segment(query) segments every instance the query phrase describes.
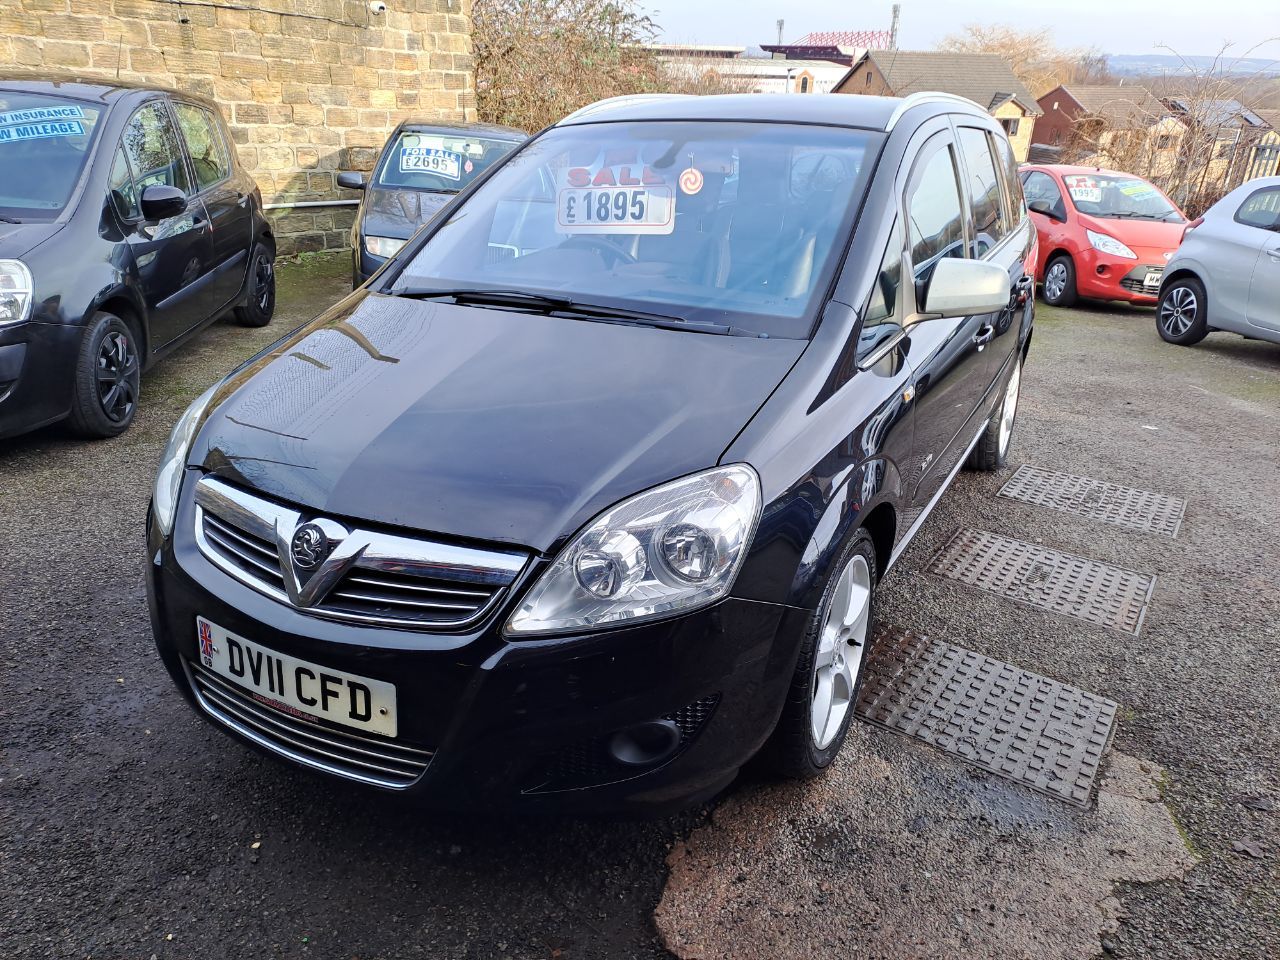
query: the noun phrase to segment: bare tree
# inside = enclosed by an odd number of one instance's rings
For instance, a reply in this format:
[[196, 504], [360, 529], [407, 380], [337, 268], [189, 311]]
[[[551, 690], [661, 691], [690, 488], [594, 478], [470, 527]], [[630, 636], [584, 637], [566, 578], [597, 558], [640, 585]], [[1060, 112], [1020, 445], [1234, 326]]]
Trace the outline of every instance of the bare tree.
[[967, 25], [960, 33], [947, 36], [940, 44], [940, 49], [959, 53], [995, 53], [1009, 63], [1014, 73], [1034, 96], [1038, 97], [1062, 83], [1107, 83], [1110, 79], [1106, 55], [1095, 49], [1079, 50], [1062, 49], [1055, 46], [1049, 29], [1023, 30], [1003, 24], [987, 25]]
[[481, 119], [537, 131], [590, 102], [621, 94], [664, 91], [699, 93], [727, 92], [733, 84], [701, 71], [686, 76], [666, 69], [652, 51], [642, 46], [654, 38], [658, 28], [633, 0], [475, 0], [473, 7], [473, 41], [477, 88], [477, 111]]

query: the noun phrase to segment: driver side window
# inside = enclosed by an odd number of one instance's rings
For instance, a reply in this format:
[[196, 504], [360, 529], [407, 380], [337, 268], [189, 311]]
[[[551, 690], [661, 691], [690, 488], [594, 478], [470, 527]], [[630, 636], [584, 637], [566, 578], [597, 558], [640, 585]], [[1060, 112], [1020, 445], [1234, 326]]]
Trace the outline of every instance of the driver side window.
[[143, 105], [131, 118], [122, 133], [121, 146], [127, 157], [133, 172], [133, 183], [139, 198], [146, 187], [154, 185], [169, 185], [189, 194], [191, 190], [184, 158], [177, 134], [165, 105], [159, 101]]
[[1033, 171], [1027, 175], [1023, 185], [1024, 195], [1028, 207], [1039, 201], [1061, 218], [1064, 213], [1064, 207], [1062, 195], [1054, 180], [1046, 174], [1038, 171]]
[[921, 153], [907, 189], [906, 202], [909, 248], [914, 279], [917, 286], [917, 299], [921, 299], [936, 262], [944, 258], [966, 258], [963, 216], [956, 164], [951, 144], [940, 134], [931, 150], [928, 144]]

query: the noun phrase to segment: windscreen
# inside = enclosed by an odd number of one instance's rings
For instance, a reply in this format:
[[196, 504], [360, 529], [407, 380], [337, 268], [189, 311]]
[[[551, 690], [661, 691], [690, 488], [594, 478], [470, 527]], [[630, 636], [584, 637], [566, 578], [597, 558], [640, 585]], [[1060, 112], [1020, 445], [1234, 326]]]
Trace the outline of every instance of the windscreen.
[[10, 220], [53, 221], [65, 207], [85, 165], [101, 110], [84, 102], [49, 95], [0, 90], [0, 216]]
[[406, 131], [401, 133], [386, 151], [375, 183], [382, 187], [452, 193], [457, 192], [468, 185], [489, 167], [518, 146], [517, 142], [480, 136], [452, 135], [443, 133]]
[[1102, 218], [1125, 218], [1181, 222], [1185, 219], [1155, 186], [1139, 178], [1096, 173], [1064, 175], [1063, 179], [1073, 203], [1080, 212]]
[[443, 224], [397, 280], [397, 289], [503, 289], [655, 312], [689, 321], [724, 323], [773, 336], [807, 337], [812, 320], [805, 316], [818, 291], [828, 283], [847, 240], [853, 210], [863, 191], [881, 135], [852, 129], [771, 123], [654, 121], [587, 124], [554, 129], [524, 147]]

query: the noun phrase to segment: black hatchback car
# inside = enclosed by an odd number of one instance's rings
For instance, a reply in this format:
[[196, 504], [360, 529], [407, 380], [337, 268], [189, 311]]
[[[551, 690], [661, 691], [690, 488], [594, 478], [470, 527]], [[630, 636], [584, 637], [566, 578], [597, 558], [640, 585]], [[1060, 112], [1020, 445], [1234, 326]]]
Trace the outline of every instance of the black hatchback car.
[[828, 766], [844, 741], [868, 650], [877, 587], [964, 463], [991, 470], [1006, 462], [1032, 326], [1034, 238], [1005, 133], [978, 105], [954, 97], [755, 96], [626, 98], [585, 109], [536, 136], [471, 187], [366, 286], [214, 386], [182, 416], [160, 469], [149, 522], [148, 594], [159, 655], [196, 711], [240, 739], [305, 767], [436, 803], [471, 808], [509, 803], [656, 813], [715, 794], [754, 756], [786, 776], [813, 776]]
[[81, 435], [106, 438], [126, 430], [135, 415], [142, 370], [210, 321], [232, 309], [243, 325], [268, 324], [274, 308], [273, 240], [255, 183], [239, 165], [224, 122], [215, 104], [189, 94], [88, 81], [0, 79], [0, 438], [64, 419]]
[[446, 124], [413, 119], [400, 124], [386, 142], [368, 179], [362, 173], [347, 171], [338, 174], [338, 186], [364, 191], [352, 229], [353, 286], [358, 287], [400, 250], [417, 229], [432, 218], [445, 204], [527, 139], [527, 134], [515, 128], [483, 123]]

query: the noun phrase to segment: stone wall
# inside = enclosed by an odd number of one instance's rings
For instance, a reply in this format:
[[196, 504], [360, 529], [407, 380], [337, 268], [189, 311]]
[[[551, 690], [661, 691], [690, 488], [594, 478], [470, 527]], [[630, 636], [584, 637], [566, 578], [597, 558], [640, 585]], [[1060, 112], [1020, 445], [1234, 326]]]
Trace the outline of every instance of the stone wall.
[[[366, 0], [0, 0], [0, 72], [96, 77], [189, 90], [212, 98], [222, 106], [244, 165], [258, 179], [266, 204], [354, 198], [353, 192], [337, 189], [334, 176], [339, 169], [369, 170], [389, 131], [409, 116], [454, 121], [475, 118], [470, 32], [470, 0], [387, 0], [387, 12], [375, 15]], [[347, 246], [352, 207], [283, 209], [272, 212], [282, 254]]]

